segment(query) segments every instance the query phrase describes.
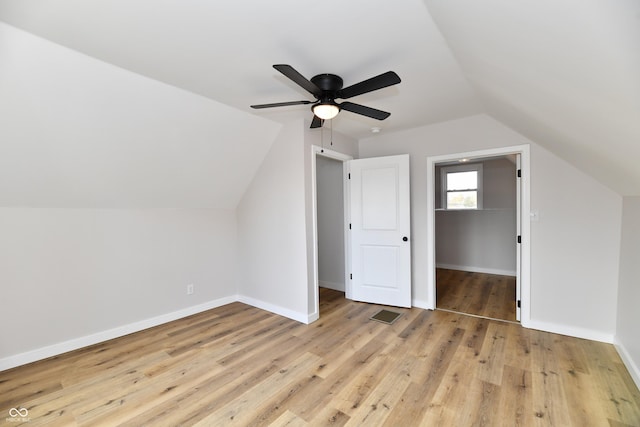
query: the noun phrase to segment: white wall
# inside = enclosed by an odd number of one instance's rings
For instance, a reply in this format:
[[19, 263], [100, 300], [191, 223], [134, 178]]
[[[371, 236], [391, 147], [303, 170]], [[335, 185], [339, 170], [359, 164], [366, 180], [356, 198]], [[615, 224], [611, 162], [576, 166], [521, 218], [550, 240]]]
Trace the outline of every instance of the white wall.
[[[135, 323], [145, 328], [172, 318], [166, 315], [178, 311], [183, 316], [191, 313], [191, 308], [197, 307], [196, 311], [225, 302], [228, 297], [234, 297], [237, 289], [236, 222], [234, 211], [205, 209], [201, 210], [160, 209], [153, 210], [0, 208], [0, 299], [3, 303], [0, 312], [0, 369], [90, 344], [135, 330], [127, 327]], [[194, 294], [187, 295], [186, 286], [194, 283]]]
[[412, 207], [413, 299], [421, 305], [428, 306], [426, 261], [427, 257], [426, 190], [426, 157], [525, 144], [531, 145], [531, 208], [540, 212], [540, 220], [531, 225], [531, 327], [611, 342], [615, 331], [618, 273], [619, 235], [621, 208], [621, 197], [564, 161], [488, 116], [480, 115], [396, 133], [384, 135], [360, 141], [359, 150], [361, 158], [406, 153], [411, 154], [411, 197]]
[[[0, 266], [0, 369], [128, 333], [236, 299], [238, 288], [236, 207], [279, 130], [281, 125], [133, 73], [0, 23]], [[195, 284], [195, 294], [186, 296], [186, 284]]]
[[316, 157], [317, 213], [318, 279], [321, 286], [345, 292], [344, 278], [345, 270], [344, 229], [345, 225], [344, 218], [345, 213], [344, 196], [343, 162], [319, 155]]
[[515, 276], [516, 272], [516, 223], [515, 210], [483, 210], [474, 211], [467, 210], [447, 211], [437, 211], [435, 218], [436, 250], [436, 261], [437, 267], [466, 271]]
[[[436, 263], [438, 267], [469, 271], [508, 275], [516, 275], [516, 184], [515, 163], [505, 157], [482, 161], [483, 168], [482, 197], [482, 210], [437, 210], [435, 218], [436, 248]], [[435, 181], [436, 209], [440, 204], [441, 193], [440, 171], [442, 166], [436, 166]]]
[[303, 322], [307, 321], [308, 280], [307, 263], [307, 246], [305, 206], [305, 160], [304, 121], [300, 119], [291, 122], [283, 127], [237, 208], [239, 235], [239, 258], [242, 263], [240, 271], [241, 279], [239, 290], [242, 299], [251, 304]]
[[[295, 114], [278, 135], [237, 208], [239, 236], [240, 283], [239, 288], [240, 300], [259, 307], [305, 323], [316, 319], [318, 306], [313, 267], [313, 215], [311, 166], [313, 145], [321, 146], [323, 133], [318, 129], [309, 130], [309, 122]], [[325, 140], [325, 148], [356, 157], [358, 142], [334, 131], [332, 145]]]
[[0, 163], [0, 206], [104, 208], [211, 208], [234, 209], [263, 159], [280, 127], [277, 123], [255, 116], [97, 60], [4, 24], [0, 22]]
[[531, 223], [532, 246], [531, 289], [531, 316], [541, 328], [565, 325], [569, 328], [564, 333], [579, 335], [593, 331], [593, 338], [611, 342], [615, 332], [621, 216], [623, 198], [546, 150], [532, 145], [531, 156], [532, 171], [531, 188], [531, 209], [539, 211], [539, 221]]
[[638, 330], [640, 323], [640, 311], [637, 306], [640, 301], [640, 277], [637, 272], [640, 264], [640, 197], [625, 197], [623, 201], [622, 232], [620, 258], [620, 268], [616, 341], [620, 353], [636, 383], [640, 388], [640, 334]]

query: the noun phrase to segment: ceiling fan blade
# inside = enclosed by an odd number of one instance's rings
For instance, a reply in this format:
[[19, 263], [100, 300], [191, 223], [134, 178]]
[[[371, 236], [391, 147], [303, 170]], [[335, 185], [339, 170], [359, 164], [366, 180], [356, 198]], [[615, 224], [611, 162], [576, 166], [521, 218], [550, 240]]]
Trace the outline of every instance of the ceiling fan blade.
[[337, 98], [346, 99], [359, 95], [380, 89], [400, 83], [401, 81], [400, 77], [393, 71], [389, 71], [379, 75], [355, 84], [343, 89], [338, 92]]
[[304, 100], [300, 101], [295, 101], [285, 102], [275, 103], [265, 104], [251, 105], [250, 107], [255, 109], [259, 109], [277, 107], [285, 106], [298, 105], [310, 104], [313, 103], [312, 101]]
[[322, 127], [324, 120], [321, 119], [314, 114], [314, 115], [310, 128], [317, 128]]
[[383, 120], [390, 116], [390, 113], [361, 105], [349, 102], [344, 102], [339, 105], [341, 109], [369, 117], [379, 120]]
[[284, 75], [316, 97], [317, 99], [321, 94], [322, 92], [320, 88], [302, 75], [299, 72], [289, 65], [283, 64], [277, 64], [272, 66]]

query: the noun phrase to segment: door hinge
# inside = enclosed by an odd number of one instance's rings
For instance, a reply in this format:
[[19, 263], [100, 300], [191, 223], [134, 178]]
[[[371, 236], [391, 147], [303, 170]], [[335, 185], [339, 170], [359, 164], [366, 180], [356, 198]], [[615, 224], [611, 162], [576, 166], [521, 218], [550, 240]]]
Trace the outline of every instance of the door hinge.
[[350, 181], [351, 177], [351, 175], [349, 172], [348, 174], [348, 178]]
[[519, 300], [517, 300], [517, 308], [521, 308], [521, 301]]
[[517, 177], [520, 178], [521, 178], [521, 169], [518, 169], [517, 172]]
[[521, 236], [519, 236], [521, 235], [517, 236], [517, 243], [521, 244], [522, 242]]
[[351, 281], [353, 278], [351, 273], [350, 276]]
[[351, 231], [352, 227], [352, 225], [350, 222], [349, 224], [349, 228]]

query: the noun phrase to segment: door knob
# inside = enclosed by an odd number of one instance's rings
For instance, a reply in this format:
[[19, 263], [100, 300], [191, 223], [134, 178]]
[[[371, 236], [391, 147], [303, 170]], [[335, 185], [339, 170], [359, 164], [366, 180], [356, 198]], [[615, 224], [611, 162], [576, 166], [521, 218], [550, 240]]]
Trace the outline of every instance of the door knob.
[[408, 240], [408, 237], [405, 236], [401, 239], [405, 242], [409, 241]]

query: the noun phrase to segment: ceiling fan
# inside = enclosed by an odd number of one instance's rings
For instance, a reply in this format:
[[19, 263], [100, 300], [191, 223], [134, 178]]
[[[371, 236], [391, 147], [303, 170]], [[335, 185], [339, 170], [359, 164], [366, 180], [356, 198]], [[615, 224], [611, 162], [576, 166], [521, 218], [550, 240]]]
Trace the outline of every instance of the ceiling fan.
[[311, 108], [314, 115], [310, 128], [316, 128], [321, 127], [324, 121], [335, 117], [341, 109], [379, 120], [383, 120], [390, 116], [390, 113], [351, 102], [336, 103], [335, 99], [347, 99], [400, 83], [401, 79], [395, 72], [389, 71], [350, 86], [343, 88], [343, 78], [333, 74], [319, 74], [308, 80], [291, 66], [284, 64], [275, 64], [274, 68], [313, 95], [316, 100], [312, 101], [307, 100], [251, 105], [251, 108], [258, 109], [305, 104], [313, 104]]

